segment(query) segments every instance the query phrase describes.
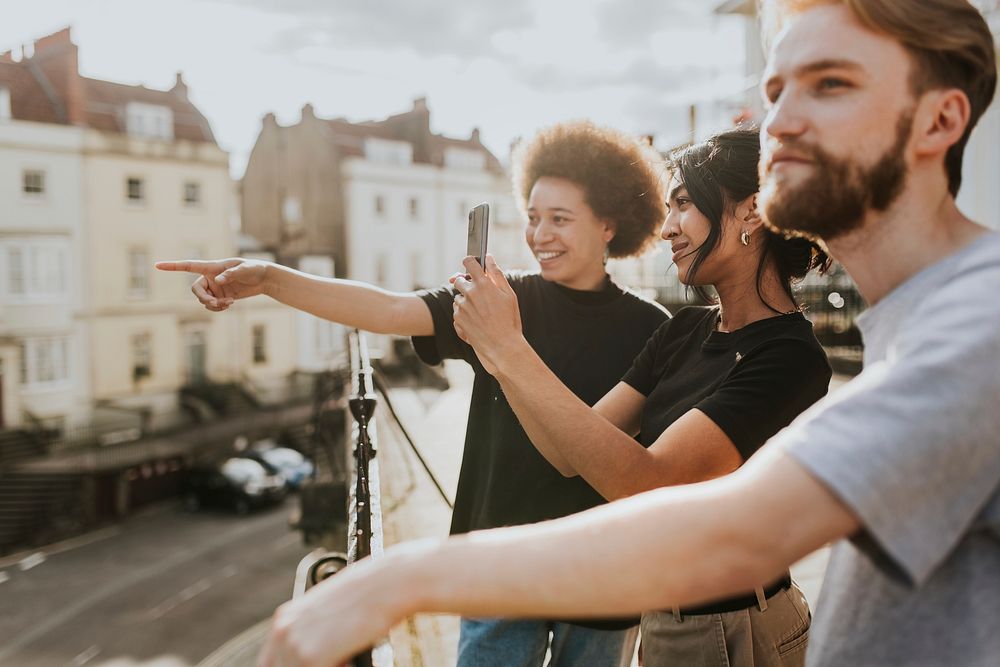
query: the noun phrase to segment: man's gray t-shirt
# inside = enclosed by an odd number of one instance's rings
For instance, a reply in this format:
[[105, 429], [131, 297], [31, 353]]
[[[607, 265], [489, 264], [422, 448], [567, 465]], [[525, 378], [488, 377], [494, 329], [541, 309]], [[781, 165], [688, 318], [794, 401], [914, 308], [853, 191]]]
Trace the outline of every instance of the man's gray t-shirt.
[[815, 614], [806, 663], [828, 667], [904, 665], [953, 666], [1000, 665], [1000, 234], [992, 233], [910, 278], [861, 316], [859, 323], [866, 343], [864, 372], [849, 384], [817, 404], [773, 440], [850, 507], [863, 525], [858, 535], [835, 545]]

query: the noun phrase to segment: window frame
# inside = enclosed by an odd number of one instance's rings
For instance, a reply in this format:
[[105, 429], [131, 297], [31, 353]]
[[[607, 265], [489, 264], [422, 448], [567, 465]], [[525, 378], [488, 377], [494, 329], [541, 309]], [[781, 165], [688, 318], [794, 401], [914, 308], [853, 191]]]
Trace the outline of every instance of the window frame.
[[[125, 199], [127, 204], [131, 206], [143, 206], [147, 201], [146, 187], [145, 183], [146, 179], [140, 176], [130, 175], [125, 178]], [[137, 185], [138, 189], [138, 197], [132, 197], [132, 185], [134, 181]]]
[[[72, 385], [72, 358], [71, 337], [67, 335], [53, 335], [21, 338], [20, 342], [19, 385], [25, 393], [63, 390]], [[41, 357], [44, 346], [49, 346], [49, 358], [46, 362], [50, 365], [51, 377], [41, 379], [43, 361]]]

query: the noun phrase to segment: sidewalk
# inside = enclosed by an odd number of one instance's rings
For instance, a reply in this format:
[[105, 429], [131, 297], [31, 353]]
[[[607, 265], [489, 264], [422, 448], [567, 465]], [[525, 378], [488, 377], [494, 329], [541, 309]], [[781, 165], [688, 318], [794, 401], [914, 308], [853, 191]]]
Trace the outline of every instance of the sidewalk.
[[[386, 411], [380, 411], [378, 422], [379, 456], [382, 474], [384, 540], [386, 545], [428, 536], [443, 537], [448, 534], [451, 512], [434, 487]], [[442, 393], [432, 390], [392, 389], [391, 399], [398, 414], [423, 456], [451, 499], [453, 499], [460, 468], [473, 374], [468, 366], [460, 362], [447, 365], [450, 388]], [[458, 622], [456, 617], [420, 615], [397, 627], [391, 634], [396, 667], [434, 667], [455, 664], [458, 635]]]

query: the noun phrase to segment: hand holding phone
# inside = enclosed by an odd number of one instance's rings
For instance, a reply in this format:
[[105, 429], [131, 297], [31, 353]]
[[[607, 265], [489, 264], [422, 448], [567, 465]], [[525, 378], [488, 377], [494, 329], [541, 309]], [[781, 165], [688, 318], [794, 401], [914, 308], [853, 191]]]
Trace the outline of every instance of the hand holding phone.
[[487, 247], [489, 224], [489, 205], [481, 202], [470, 211], [469, 218], [467, 255], [475, 257], [481, 266], [485, 266], [485, 259], [487, 252]]

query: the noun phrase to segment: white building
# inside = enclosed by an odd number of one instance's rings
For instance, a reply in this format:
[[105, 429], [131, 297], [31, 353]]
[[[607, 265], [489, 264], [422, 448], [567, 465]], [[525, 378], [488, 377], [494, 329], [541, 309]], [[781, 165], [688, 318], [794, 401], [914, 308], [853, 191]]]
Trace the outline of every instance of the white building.
[[[410, 111], [378, 121], [360, 122], [318, 118], [309, 104], [304, 106], [299, 124], [280, 127], [271, 113], [265, 117], [242, 183], [242, 230], [281, 263], [312, 273], [361, 280], [399, 292], [439, 285], [459, 269], [465, 255], [469, 209], [483, 201], [491, 206], [490, 250], [502, 265], [515, 269], [533, 266], [523, 238], [523, 225], [512, 198], [509, 180], [498, 160], [481, 144], [478, 129], [466, 140], [432, 134], [426, 101], [418, 98]], [[305, 368], [326, 368], [341, 350], [342, 331], [303, 315], [298, 319], [299, 363]]]
[[171, 90], [153, 90], [80, 76], [77, 49], [67, 29], [35, 41], [32, 55], [15, 61], [11, 53], [0, 55], [0, 256], [0, 359], [3, 363], [0, 404], [4, 427], [37, 417], [56, 427], [126, 418], [157, 428], [186, 418], [180, 406], [182, 389], [212, 383], [277, 384], [296, 370], [295, 316], [262, 300], [253, 300], [222, 316], [205, 311], [188, 291], [194, 277], [156, 272], [152, 264], [159, 259], [225, 257], [235, 254], [237, 217], [226, 153], [218, 147], [206, 120], [189, 99], [181, 74]]
[[[467, 250], [468, 212], [479, 202], [490, 204], [490, 251], [504, 267], [522, 262], [521, 248], [526, 247], [521, 230], [520, 216], [513, 202], [506, 174], [486, 171], [483, 154], [456, 147], [446, 151], [444, 166], [372, 160], [373, 149], [364, 156], [346, 158], [341, 166], [347, 205], [346, 238], [350, 269], [347, 277], [376, 284], [396, 292], [439, 285], [460, 269]], [[400, 142], [395, 147], [402, 153], [410, 145]]]
[[82, 150], [85, 136], [81, 129], [60, 123], [60, 110], [50, 103], [37, 79], [8, 53], [0, 55], [0, 428], [17, 428], [27, 420], [39, 420], [55, 426], [84, 420], [90, 408], [91, 389], [86, 360], [86, 345], [80, 314], [84, 290], [80, 280], [83, 214]]

